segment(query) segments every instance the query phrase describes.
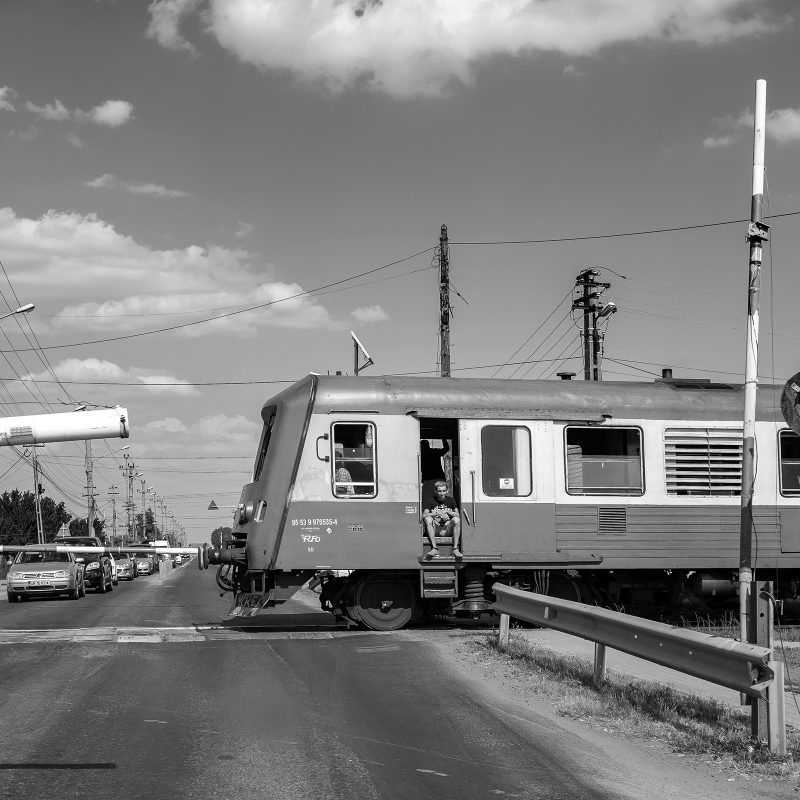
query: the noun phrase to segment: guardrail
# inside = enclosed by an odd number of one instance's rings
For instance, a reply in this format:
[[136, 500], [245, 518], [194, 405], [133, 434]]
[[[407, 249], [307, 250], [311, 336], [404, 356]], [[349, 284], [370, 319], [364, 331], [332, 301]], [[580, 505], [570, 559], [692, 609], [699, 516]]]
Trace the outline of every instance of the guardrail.
[[595, 678], [599, 681], [605, 677], [605, 648], [609, 647], [687, 674], [733, 689], [754, 698], [767, 701], [769, 717], [769, 744], [771, 752], [786, 753], [783, 663], [772, 659], [771, 648], [739, 642], [643, 619], [598, 607], [516, 589], [500, 584], [494, 584], [493, 588], [496, 598], [494, 609], [501, 614], [500, 643], [508, 643], [508, 622], [510, 617], [557, 630], [595, 642]]

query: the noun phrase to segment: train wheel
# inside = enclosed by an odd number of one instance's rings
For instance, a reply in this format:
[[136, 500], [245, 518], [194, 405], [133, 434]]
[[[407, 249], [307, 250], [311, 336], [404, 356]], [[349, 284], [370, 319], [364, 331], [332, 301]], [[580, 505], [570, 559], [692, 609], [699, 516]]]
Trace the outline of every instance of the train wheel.
[[575, 602], [583, 602], [580, 586], [577, 581], [563, 574], [556, 573], [551, 575], [547, 594], [552, 597]]
[[379, 631], [396, 630], [405, 626], [413, 618], [416, 608], [416, 599], [411, 583], [393, 578], [384, 578], [377, 574], [373, 574], [362, 581], [356, 589], [355, 604], [358, 615], [363, 624], [370, 629]]

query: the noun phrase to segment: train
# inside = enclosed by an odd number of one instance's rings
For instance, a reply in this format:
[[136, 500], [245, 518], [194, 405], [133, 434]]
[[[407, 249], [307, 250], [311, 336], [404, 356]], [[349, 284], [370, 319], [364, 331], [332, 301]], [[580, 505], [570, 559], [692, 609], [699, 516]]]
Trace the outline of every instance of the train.
[[[492, 611], [492, 586], [498, 582], [567, 599], [624, 610], [695, 608], [736, 601], [740, 548], [743, 388], [738, 385], [665, 375], [650, 382], [346, 376], [310, 374], [266, 401], [261, 412], [263, 426], [250, 482], [242, 490], [230, 537], [219, 548], [206, 550], [202, 557], [217, 568], [217, 583], [234, 596], [229, 614], [248, 617], [287, 601], [310, 580], [318, 589], [321, 607], [342, 622], [377, 630], [395, 630], [433, 615], [479, 615]], [[773, 581], [778, 596], [797, 601], [800, 584], [800, 437], [787, 427], [780, 410], [780, 387], [759, 388], [756, 423], [756, 467], [753, 491], [753, 554], [755, 578]], [[434, 558], [423, 525], [423, 442], [446, 454], [438, 460], [461, 517], [461, 556], [454, 556], [452, 538], [441, 537]]]

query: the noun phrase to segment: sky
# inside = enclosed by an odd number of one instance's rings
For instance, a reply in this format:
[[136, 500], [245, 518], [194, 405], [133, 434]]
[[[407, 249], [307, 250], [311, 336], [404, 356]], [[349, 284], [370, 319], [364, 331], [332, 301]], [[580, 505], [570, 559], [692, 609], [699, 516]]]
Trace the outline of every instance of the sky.
[[[607, 318], [603, 371], [606, 380], [651, 380], [670, 366], [676, 375], [742, 381], [744, 353], [755, 80], [767, 80], [765, 213], [773, 218], [762, 271], [760, 362], [762, 381], [782, 383], [800, 370], [795, 309], [800, 287], [800, 9], [790, 0], [187, 0], [2, 0], [0, 21], [0, 310], [35, 302], [34, 312], [0, 321], [2, 414], [16, 416], [120, 405], [129, 410], [131, 439], [94, 442], [94, 479], [107, 527], [123, 520], [125, 454], [138, 471], [134, 501], [163, 510], [181, 524], [187, 542], [208, 541], [211, 529], [226, 524], [252, 469], [264, 401], [311, 371], [353, 373], [352, 330], [375, 361], [365, 374], [438, 375], [439, 288], [436, 261], [441, 225], [447, 226], [452, 287], [451, 354], [454, 377], [551, 378], [564, 369], [582, 374], [577, 317], [570, 310], [577, 273], [597, 267], [619, 312]], [[77, 516], [87, 514], [83, 445], [69, 442], [40, 450], [47, 493]], [[30, 461], [21, 452], [0, 447], [0, 492], [33, 488]]]

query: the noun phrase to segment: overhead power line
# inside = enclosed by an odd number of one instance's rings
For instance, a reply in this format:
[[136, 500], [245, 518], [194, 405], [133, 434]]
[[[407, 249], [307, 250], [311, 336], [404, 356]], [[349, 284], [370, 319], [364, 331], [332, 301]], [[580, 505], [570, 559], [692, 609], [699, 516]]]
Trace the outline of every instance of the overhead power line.
[[[749, 219], [737, 219], [710, 223], [654, 229], [649, 229], [627, 232], [544, 238], [538, 239], [516, 240], [468, 241], [455, 241], [449, 243], [452, 245], [471, 246], [540, 244], [631, 237], [664, 233], [678, 232], [738, 224], [749, 222]], [[772, 219], [800, 215], [800, 211], [793, 211], [780, 214], [773, 214], [768, 218]]]
[[101, 339], [48, 346], [44, 348], [16, 348], [12, 351], [5, 351], [0, 348], [0, 353], [9, 352], [25, 352], [39, 349], [50, 350], [84, 346], [131, 339], [177, 330], [235, 316], [315, 294], [322, 291], [363, 277], [405, 262], [436, 249], [432, 246], [411, 255], [381, 266], [370, 269], [357, 274], [279, 299], [257, 304], [221, 314], [148, 331], [144, 331]]

